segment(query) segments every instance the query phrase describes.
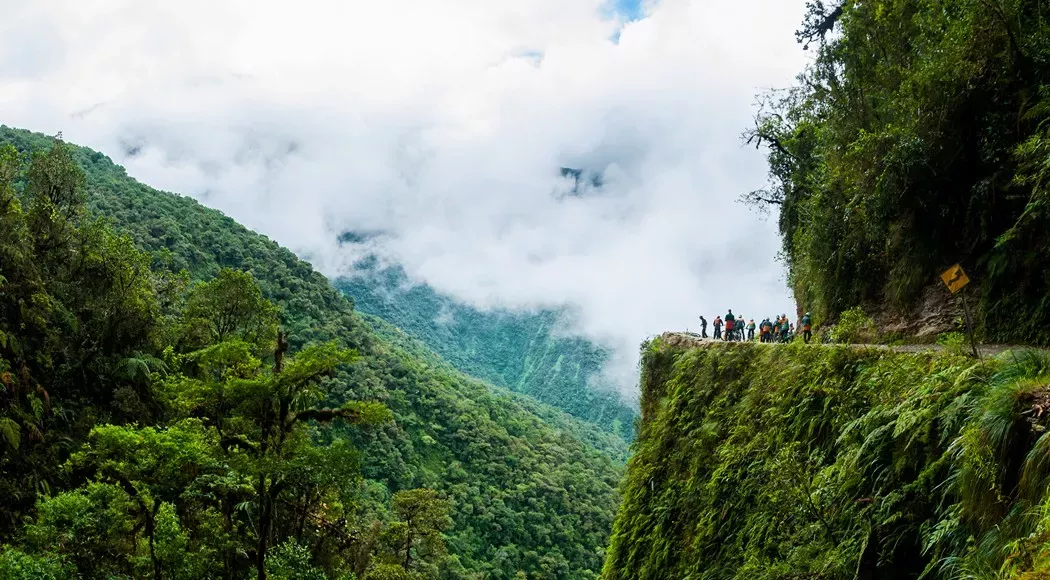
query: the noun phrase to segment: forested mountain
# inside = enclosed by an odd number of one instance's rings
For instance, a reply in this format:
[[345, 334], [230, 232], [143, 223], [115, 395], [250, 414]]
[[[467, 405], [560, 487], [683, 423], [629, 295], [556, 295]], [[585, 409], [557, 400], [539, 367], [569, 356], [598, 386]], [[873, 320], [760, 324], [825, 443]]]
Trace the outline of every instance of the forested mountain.
[[121, 577], [185, 578], [266, 576], [285, 578], [591, 578], [599, 570], [615, 504], [619, 464], [580, 440], [602, 442], [609, 436], [553, 409], [462, 375], [432, 355], [422, 358], [419, 343], [389, 340], [396, 331], [373, 329], [326, 280], [290, 252], [192, 200], [139, 185], [102, 153], [62, 144], [37, 134], [1, 127], [0, 137], [0, 297], [0, 496], [0, 577], [26, 578]]
[[503, 311], [483, 312], [438, 293], [425, 284], [410, 285], [403, 270], [396, 267], [379, 269], [374, 260], [364, 260], [358, 265], [357, 276], [335, 280], [336, 287], [352, 297], [359, 310], [378, 316], [415, 335], [463, 372], [532, 396], [600, 427], [628, 441], [633, 438], [635, 410], [617, 395], [613, 386], [603, 383], [599, 373], [609, 353], [583, 338], [556, 337], [559, 313], [550, 310], [533, 313], [522, 313]]
[[884, 0], [873, 1], [813, 2], [798, 37], [814, 52], [815, 60], [799, 77], [797, 87], [766, 94], [748, 142], [769, 146], [770, 187], [747, 196], [752, 202], [777, 209], [791, 284], [800, 306], [827, 320], [848, 308], [865, 304], [921, 316], [923, 288], [936, 283], [938, 273], [958, 261], [968, 271], [978, 300], [977, 321], [987, 341], [1050, 344], [1050, 197], [1050, 13], [1045, 0]]

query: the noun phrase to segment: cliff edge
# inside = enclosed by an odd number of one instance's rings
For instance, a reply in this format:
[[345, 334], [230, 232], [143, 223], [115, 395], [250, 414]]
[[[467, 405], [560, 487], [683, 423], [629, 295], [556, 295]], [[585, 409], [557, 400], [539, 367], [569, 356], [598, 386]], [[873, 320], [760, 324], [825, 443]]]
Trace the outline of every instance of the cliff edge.
[[948, 352], [911, 352], [843, 346], [728, 344], [698, 341], [676, 334], [655, 339], [643, 347], [642, 418], [603, 572], [605, 580], [717, 578], [868, 578], [1046, 577], [1050, 570], [1050, 439], [1044, 436], [1050, 412], [1050, 355], [1040, 351], [1008, 351], [981, 361]]

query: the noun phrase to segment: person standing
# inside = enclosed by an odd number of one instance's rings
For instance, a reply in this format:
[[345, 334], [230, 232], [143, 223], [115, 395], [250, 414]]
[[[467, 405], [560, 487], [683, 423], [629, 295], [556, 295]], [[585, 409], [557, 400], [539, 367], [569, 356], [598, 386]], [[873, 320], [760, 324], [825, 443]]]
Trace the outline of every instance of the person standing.
[[730, 308], [725, 318], [725, 340], [733, 340], [733, 331], [736, 325], [736, 320], [733, 314]]
[[811, 330], [812, 318], [810, 312], [806, 312], [801, 320], [801, 324], [804, 342], [808, 344], [811, 338]]
[[748, 341], [753, 341], [755, 337], [755, 333], [756, 325], [755, 321], [752, 319], [748, 321], [747, 330], [748, 335], [747, 338]]
[[708, 323], [702, 314], [700, 317], [701, 329], [701, 338], [707, 338], [707, 327]]
[[716, 341], [722, 339], [722, 327], [723, 323], [720, 317], [717, 315], [713, 322], [713, 337]]

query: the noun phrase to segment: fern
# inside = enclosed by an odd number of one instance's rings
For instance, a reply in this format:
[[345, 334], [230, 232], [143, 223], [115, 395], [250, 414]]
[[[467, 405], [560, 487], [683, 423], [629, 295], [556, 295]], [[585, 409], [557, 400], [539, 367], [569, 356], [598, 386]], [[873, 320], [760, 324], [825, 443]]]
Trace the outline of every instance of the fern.
[[2, 417], [0, 420], [0, 436], [2, 436], [8, 447], [14, 450], [18, 450], [21, 439], [21, 429], [18, 423], [7, 417]]

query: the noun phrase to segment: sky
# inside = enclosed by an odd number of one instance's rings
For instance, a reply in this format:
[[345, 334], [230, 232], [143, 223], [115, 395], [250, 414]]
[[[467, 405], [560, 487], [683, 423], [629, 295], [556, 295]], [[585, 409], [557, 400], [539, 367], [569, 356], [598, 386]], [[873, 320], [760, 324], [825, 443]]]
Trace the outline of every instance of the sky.
[[[696, 330], [699, 313], [710, 319], [728, 309], [754, 319], [794, 310], [778, 251], [775, 219], [763, 219], [736, 200], [767, 182], [763, 152], [744, 145], [739, 136], [752, 123], [756, 93], [790, 85], [808, 59], [793, 37], [804, 10], [804, 0], [412, 0], [299, 0], [185, 0], [173, 3], [132, 0], [0, 0], [0, 123], [48, 133], [103, 151], [138, 179], [154, 187], [189, 195], [287, 246], [328, 276], [353, 275], [353, 263], [368, 253], [404, 267], [411, 278], [482, 309], [566, 308], [576, 314], [564, 332], [589, 338], [617, 352], [609, 371], [629, 393], [640, 341], [666, 330]], [[578, 168], [601, 184], [577, 188], [561, 167]], [[340, 233], [361, 232], [360, 243], [339, 244]]]

